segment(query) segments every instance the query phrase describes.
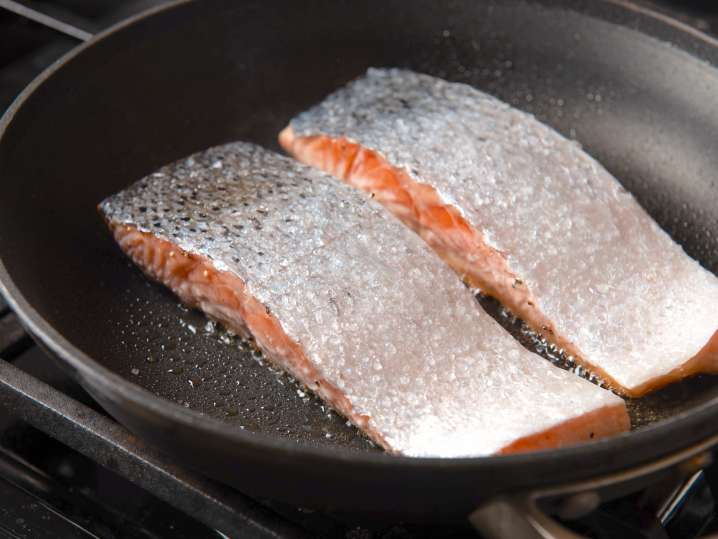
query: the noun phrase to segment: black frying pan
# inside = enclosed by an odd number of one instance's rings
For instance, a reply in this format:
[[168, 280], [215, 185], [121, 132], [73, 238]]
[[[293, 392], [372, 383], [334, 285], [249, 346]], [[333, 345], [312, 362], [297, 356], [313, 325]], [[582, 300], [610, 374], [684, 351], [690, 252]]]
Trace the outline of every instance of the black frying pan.
[[569, 483], [623, 471], [698, 445], [718, 433], [718, 378], [701, 377], [682, 383], [633, 406], [639, 429], [627, 435], [567, 449], [505, 457], [445, 460], [391, 457], [376, 450], [337, 416], [325, 413], [317, 401], [301, 397], [293, 383], [259, 364], [250, 352], [205, 331], [203, 316], [179, 309], [176, 299], [160, 286], [148, 283], [117, 249], [94, 210], [97, 202], [165, 163], [216, 144], [243, 138], [277, 150], [276, 135], [291, 117], [371, 66], [402, 66], [474, 85], [537, 115], [567, 135], [576, 137], [629, 188], [665, 229], [708, 269], [718, 269], [718, 43], [675, 22], [619, 2], [549, 1], [474, 1], [270, 2], [180, 2], [114, 28], [82, 46], [49, 69], [25, 91], [0, 123], [0, 287], [31, 332], [75, 373], [80, 382], [112, 414], [139, 435], [202, 472], [249, 493], [314, 506], [407, 518], [460, 519], [481, 503], [502, 493]]

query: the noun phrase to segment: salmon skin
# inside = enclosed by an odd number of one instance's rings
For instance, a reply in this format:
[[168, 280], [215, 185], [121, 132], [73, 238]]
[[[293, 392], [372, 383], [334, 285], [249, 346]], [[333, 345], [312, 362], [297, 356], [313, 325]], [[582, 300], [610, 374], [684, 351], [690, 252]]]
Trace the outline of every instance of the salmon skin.
[[636, 397], [689, 375], [718, 370], [718, 279], [691, 258], [654, 222], [617, 180], [577, 145], [529, 115], [467, 85], [399, 69], [370, 69], [367, 74], [328, 97], [325, 101], [293, 119], [279, 137], [283, 147], [300, 160], [331, 173], [368, 192], [426, 240], [433, 249], [471, 285], [498, 299], [533, 329], [624, 394]]
[[424, 243], [381, 207], [357, 191], [314, 169], [251, 144], [236, 143], [213, 148], [165, 167], [101, 203], [99, 208], [123, 251], [152, 278], [170, 287], [183, 300], [245, 336], [251, 335], [269, 359], [303, 383], [388, 451], [407, 455], [449, 457], [532, 450], [565, 445], [627, 430], [628, 418], [623, 401], [615, 395], [555, 367], [518, 345], [491, 317], [479, 309], [471, 293]]

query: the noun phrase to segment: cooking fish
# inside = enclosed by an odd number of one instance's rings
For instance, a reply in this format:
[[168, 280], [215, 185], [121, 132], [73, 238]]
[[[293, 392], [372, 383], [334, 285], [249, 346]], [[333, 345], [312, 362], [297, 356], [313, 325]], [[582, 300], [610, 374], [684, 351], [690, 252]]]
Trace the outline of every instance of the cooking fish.
[[204, 151], [165, 167], [101, 203], [99, 208], [122, 250], [152, 278], [170, 287], [185, 303], [198, 308], [240, 334], [253, 337], [269, 359], [301, 381], [386, 450], [406, 455], [450, 457], [521, 451], [565, 445], [626, 430], [629, 425], [623, 400], [611, 393], [554, 366], [519, 346], [490, 316], [480, 311], [471, 293], [424, 243], [381, 207], [357, 191], [312, 168], [248, 143], [234, 143]]
[[471, 87], [400, 69], [370, 69], [368, 73], [294, 119], [280, 135], [281, 146], [300, 160], [324, 170], [369, 193], [426, 240], [431, 247], [470, 284], [495, 297], [534, 330], [593, 371], [620, 392], [635, 397], [692, 374], [718, 370], [718, 279], [691, 258], [654, 222], [617, 180], [577, 145], [529, 115]]

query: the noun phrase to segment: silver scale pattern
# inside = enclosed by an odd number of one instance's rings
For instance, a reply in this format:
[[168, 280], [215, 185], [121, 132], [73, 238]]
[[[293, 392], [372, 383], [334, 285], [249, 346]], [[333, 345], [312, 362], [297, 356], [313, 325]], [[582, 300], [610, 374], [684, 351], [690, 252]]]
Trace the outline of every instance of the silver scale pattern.
[[319, 172], [251, 144], [235, 143], [207, 150], [166, 167], [103, 202], [100, 207], [109, 220], [132, 225], [211, 259], [217, 268], [234, 273], [246, 283], [250, 292], [272, 311], [288, 335], [299, 343], [326, 379], [347, 395], [355, 409], [371, 416], [372, 425], [384, 435], [394, 450], [408, 455], [453, 457], [493, 453], [515, 440], [608, 405], [621, 404], [620, 398], [552, 365], [524, 349], [478, 306], [472, 294], [423, 242], [377, 204], [355, 190]]
[[342, 88], [315, 107], [299, 115], [290, 123], [297, 136], [318, 135], [349, 138], [383, 155], [391, 164], [405, 169], [416, 181], [430, 184], [485, 236], [487, 243], [506, 254], [510, 268], [526, 282], [538, 300], [539, 307], [582, 352], [584, 357], [604, 370], [624, 387], [633, 388], [677, 368], [699, 351], [717, 331], [718, 279], [691, 258], [656, 224], [614, 177], [577, 145], [529, 115], [471, 87], [400, 69], [370, 69], [365, 76]]

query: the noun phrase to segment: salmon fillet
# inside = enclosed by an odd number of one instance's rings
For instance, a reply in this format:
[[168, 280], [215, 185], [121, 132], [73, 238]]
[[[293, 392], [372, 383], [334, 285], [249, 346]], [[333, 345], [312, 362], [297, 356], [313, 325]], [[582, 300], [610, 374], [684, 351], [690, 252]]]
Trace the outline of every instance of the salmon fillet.
[[718, 279], [691, 258], [656, 224], [614, 177], [577, 145], [525, 113], [471, 87], [404, 70], [370, 69], [367, 74], [328, 97], [325, 101], [293, 119], [280, 135], [280, 144], [300, 161], [322, 169], [369, 193], [418, 234], [471, 285], [496, 298], [534, 330], [624, 394], [637, 397], [679, 379], [698, 373], [718, 371]]
[[314, 169], [247, 143], [235, 143], [207, 150], [166, 167], [102, 202], [99, 207], [121, 249], [152, 278], [170, 287], [186, 304], [198, 308], [241, 335], [252, 336], [269, 360], [293, 375], [386, 450], [404, 455], [452, 457], [523, 451], [562, 446], [628, 430], [628, 418], [623, 401], [612, 393], [557, 368], [521, 347], [488, 315], [479, 309], [471, 293], [422, 241], [377, 204], [355, 190]]

